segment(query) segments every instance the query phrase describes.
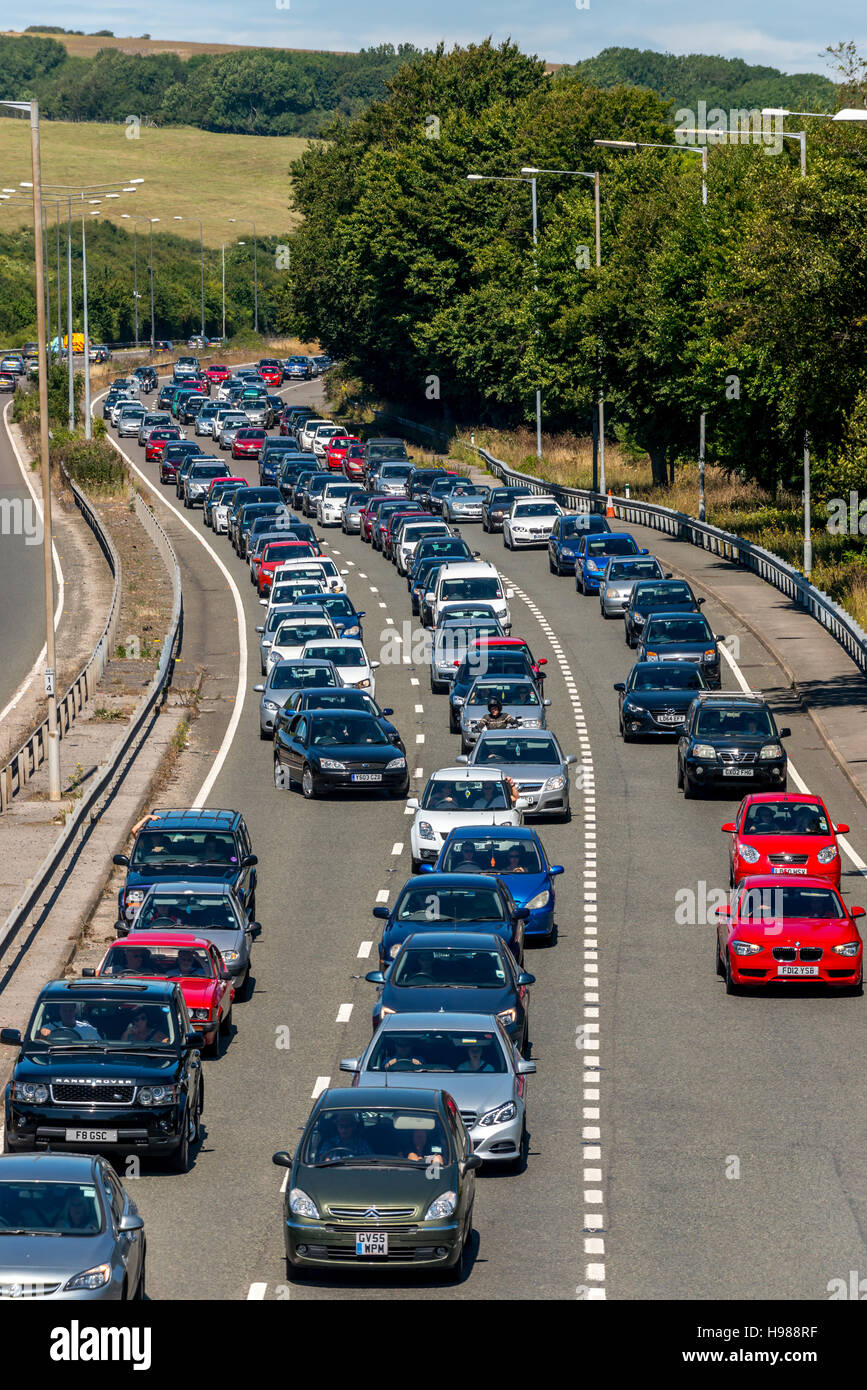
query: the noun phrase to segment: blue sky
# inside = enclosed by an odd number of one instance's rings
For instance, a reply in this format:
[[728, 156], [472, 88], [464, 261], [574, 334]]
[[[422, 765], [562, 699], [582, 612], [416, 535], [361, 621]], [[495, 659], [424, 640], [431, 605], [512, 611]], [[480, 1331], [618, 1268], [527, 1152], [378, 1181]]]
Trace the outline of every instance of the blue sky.
[[547, 0], [543, 4], [517, 0], [427, 0], [411, 5], [395, 0], [369, 0], [363, 5], [345, 0], [249, 0], [241, 6], [234, 0], [152, 0], [145, 8], [96, 1], [80, 8], [50, 0], [36, 6], [40, 22], [93, 31], [105, 27], [122, 36], [146, 28], [153, 38], [200, 40], [274, 46], [352, 50], [385, 42], [411, 41], [421, 46], [464, 44], [491, 34], [498, 40], [511, 36], [523, 49], [553, 61], [567, 62], [592, 55], [607, 46], [619, 45], [680, 53], [707, 52], [775, 66], [785, 71], [828, 71], [821, 55], [826, 44], [852, 38], [867, 49], [867, 18], [863, 7], [846, 0], [827, 0], [820, 6], [809, 0], [727, 0], [721, 5], [688, 5], [682, 0]]

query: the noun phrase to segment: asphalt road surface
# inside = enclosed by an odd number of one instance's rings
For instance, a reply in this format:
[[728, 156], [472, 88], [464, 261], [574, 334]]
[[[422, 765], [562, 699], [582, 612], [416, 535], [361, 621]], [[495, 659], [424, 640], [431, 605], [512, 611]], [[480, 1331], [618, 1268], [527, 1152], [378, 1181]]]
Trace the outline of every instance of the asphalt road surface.
[[4, 709], [29, 673], [45, 641], [45, 616], [41, 527], [31, 495], [25, 484], [13, 451], [6, 425], [5, 409], [8, 397], [1, 397], [0, 411], [4, 412], [0, 427], [0, 610], [0, 650], [4, 654], [0, 676], [0, 710]]
[[[584, 785], [573, 788], [571, 824], [537, 824], [551, 861], [567, 865], [557, 887], [559, 938], [551, 948], [529, 950], [531, 1054], [539, 1068], [528, 1084], [529, 1158], [521, 1175], [480, 1174], [477, 1184], [474, 1241], [464, 1280], [447, 1288], [417, 1276], [287, 1278], [282, 1257], [280, 1171], [270, 1164], [274, 1149], [294, 1149], [318, 1086], [349, 1083], [338, 1059], [358, 1053], [369, 1036], [374, 989], [362, 977], [374, 964], [378, 924], [370, 911], [382, 889], [393, 899], [409, 872], [409, 818], [402, 803], [370, 797], [314, 802], [273, 789], [271, 745], [258, 739], [256, 625], [263, 611], [228, 541], [203, 530], [234, 577], [243, 597], [251, 645], [244, 716], [209, 800], [245, 813], [260, 862], [258, 914], [264, 928], [254, 953], [255, 992], [235, 1013], [236, 1032], [218, 1060], [206, 1063], [205, 1135], [191, 1173], [174, 1177], [146, 1169], [134, 1192], [147, 1225], [151, 1298], [398, 1298], [825, 1299], [829, 1280], [867, 1267], [865, 999], [829, 997], [807, 989], [731, 999], [713, 970], [714, 928], [706, 919], [708, 894], [729, 885], [725, 837], [719, 832], [739, 798], [685, 802], [675, 786], [675, 748], [665, 744], [623, 746], [617, 735], [615, 683], [633, 664], [619, 623], [601, 620], [598, 603], [549, 574], [545, 552], [507, 553], [499, 539], [467, 525], [464, 534], [514, 582], [513, 629], [548, 659], [549, 720], [565, 750], [580, 754]], [[383, 664], [377, 673], [377, 700], [394, 708], [418, 791], [431, 771], [454, 760], [460, 740], [448, 732], [447, 700], [430, 692], [426, 665], [383, 660], [410, 614], [405, 582], [370, 548], [338, 531], [325, 534], [364, 619], [365, 645]], [[793, 706], [764, 650], [708, 600], [704, 609], [714, 629], [740, 637], [740, 668], [752, 686], [770, 691], [780, 721], [794, 730], [787, 751], [809, 789], [824, 794], [835, 819], [849, 822], [852, 847], [867, 858], [867, 816], [806, 716]], [[215, 567], [181, 527], [175, 545], [198, 578], [185, 599], [188, 636], [208, 618], [203, 565]], [[844, 860], [844, 891], [850, 904], [867, 900], [863, 876]], [[290, 389], [294, 399], [317, 402], [315, 385]], [[155, 480], [138, 447], [124, 442], [130, 457]]]

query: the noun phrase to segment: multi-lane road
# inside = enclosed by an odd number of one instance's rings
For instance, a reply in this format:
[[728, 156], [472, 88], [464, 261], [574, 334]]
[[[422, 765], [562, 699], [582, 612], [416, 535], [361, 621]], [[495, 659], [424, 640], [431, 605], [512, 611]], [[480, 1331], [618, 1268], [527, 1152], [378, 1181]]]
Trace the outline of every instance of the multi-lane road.
[[[538, 826], [550, 858], [568, 870], [558, 884], [558, 943], [527, 954], [537, 981], [531, 992], [530, 1033], [538, 1071], [528, 1088], [529, 1158], [520, 1175], [479, 1176], [472, 1257], [462, 1283], [448, 1288], [404, 1278], [287, 1280], [282, 1259], [279, 1170], [269, 1160], [278, 1147], [293, 1150], [318, 1088], [347, 1082], [338, 1060], [358, 1053], [369, 1035], [373, 989], [362, 977], [375, 962], [373, 904], [409, 877], [409, 817], [401, 803], [369, 798], [308, 802], [273, 788], [271, 747], [257, 736], [258, 649], [254, 629], [263, 611], [230, 545], [203, 528], [200, 513], [185, 513], [229, 571], [240, 595], [248, 641], [245, 699], [207, 801], [243, 810], [260, 860], [258, 914], [264, 929], [254, 955], [255, 992], [235, 1013], [236, 1033], [220, 1059], [206, 1064], [205, 1136], [191, 1173], [179, 1178], [145, 1170], [134, 1191], [147, 1225], [151, 1298], [417, 1298], [421, 1287], [433, 1298], [824, 1299], [830, 1280], [867, 1267], [867, 1158], [865, 1152], [864, 1001], [803, 990], [731, 999], [715, 974], [707, 895], [729, 884], [724, 835], [735, 801], [685, 801], [676, 789], [673, 747], [620, 743], [613, 686], [632, 665], [619, 623], [602, 621], [597, 603], [549, 574], [544, 552], [510, 553], [478, 528], [466, 528], [483, 558], [494, 560], [514, 585], [513, 630], [549, 659], [550, 722], [565, 749], [580, 755], [571, 823]], [[709, 600], [704, 608], [714, 629], [739, 636], [738, 670], [752, 687], [766, 689], [793, 733], [787, 749], [803, 784], [825, 796], [835, 819], [849, 822], [852, 849], [867, 859], [867, 815], [762, 647]], [[411, 643], [400, 663], [384, 662], [377, 674], [377, 699], [394, 708], [418, 789], [431, 771], [454, 760], [459, 740], [449, 732], [445, 697], [430, 694], [426, 665], [413, 663]], [[234, 690], [243, 644], [235, 642], [236, 601], [214, 561], [178, 521], [169, 521], [184, 570], [187, 635], [198, 651], [217, 643], [225, 686]], [[381, 660], [410, 617], [405, 583], [370, 547], [334, 531], [328, 541], [364, 619], [366, 647]], [[843, 886], [850, 904], [867, 900], [864, 874], [845, 860]], [[123, 448], [180, 516], [181, 508], [134, 444]], [[317, 403], [315, 385], [285, 388], [291, 398]], [[735, 687], [738, 673], [727, 666], [723, 683]]]

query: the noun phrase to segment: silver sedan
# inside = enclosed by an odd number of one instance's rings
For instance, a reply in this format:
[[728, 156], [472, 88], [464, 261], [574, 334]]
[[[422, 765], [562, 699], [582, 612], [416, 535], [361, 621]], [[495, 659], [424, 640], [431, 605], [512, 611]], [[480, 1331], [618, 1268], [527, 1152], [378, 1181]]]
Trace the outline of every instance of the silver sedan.
[[543, 699], [535, 682], [528, 679], [504, 677], [478, 677], [469, 690], [461, 712], [461, 737], [462, 751], [466, 754], [484, 731], [480, 723], [488, 714], [488, 705], [492, 697], [496, 697], [501, 705], [503, 714], [517, 720], [523, 729], [542, 729], [546, 727], [545, 709], [551, 704], [550, 699]]
[[554, 815], [565, 821], [571, 816], [569, 769], [577, 760], [574, 754], [564, 754], [554, 732], [543, 729], [536, 732], [520, 730], [487, 730], [481, 734], [467, 762], [474, 767], [496, 767], [515, 782], [519, 797], [527, 802], [525, 817], [533, 815]]
[[657, 558], [650, 556], [631, 558], [610, 558], [600, 581], [599, 593], [601, 614], [604, 618], [621, 617], [627, 608], [634, 584], [639, 580], [668, 579], [672, 575], [664, 573]]
[[90, 1154], [50, 1153], [0, 1155], [0, 1300], [51, 1298], [66, 1301], [115, 1301], [144, 1298], [146, 1249], [144, 1221], [107, 1159]]

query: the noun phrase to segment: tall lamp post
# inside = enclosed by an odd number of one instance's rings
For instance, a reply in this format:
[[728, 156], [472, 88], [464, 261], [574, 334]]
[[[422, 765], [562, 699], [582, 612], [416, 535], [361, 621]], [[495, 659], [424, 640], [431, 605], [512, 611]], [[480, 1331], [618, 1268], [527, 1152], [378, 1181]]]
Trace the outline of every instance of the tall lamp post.
[[160, 222], [159, 218], [143, 217], [132, 219], [129, 214], [120, 214], [125, 219], [133, 220], [134, 242], [134, 291], [136, 342], [137, 347], [139, 343], [138, 291], [137, 286], [137, 228], [140, 223], [144, 222], [148, 224], [150, 241], [149, 258], [150, 303], [151, 330], [150, 335], [150, 352], [153, 357], [155, 350], [154, 274], [153, 269], [153, 224]]
[[[466, 176], [468, 181], [476, 182], [485, 181], [499, 181], [529, 183], [531, 187], [531, 205], [534, 272], [534, 293], [538, 293], [538, 260], [537, 256], [538, 238], [538, 220], [537, 181], [535, 176], [527, 177], [522, 175], [508, 176], [496, 176], [471, 173]], [[542, 456], [541, 407], [541, 388], [537, 385], [536, 394], [536, 419], [537, 457], [541, 460]], [[538, 337], [540, 331], [537, 320], [536, 332]]]
[[[600, 175], [598, 170], [592, 171], [557, 170], [526, 166], [520, 171], [524, 175], [537, 176], [541, 175], [562, 176], [592, 179], [594, 186], [595, 241], [595, 261], [597, 268], [601, 268], [601, 216], [600, 193]], [[599, 466], [598, 489], [604, 494], [606, 490], [604, 429], [605, 423], [604, 389], [600, 375], [598, 398], [598, 436]]]
[[203, 225], [201, 220], [196, 218], [190, 218], [186, 219], [178, 215], [174, 215], [173, 220], [181, 221], [188, 220], [198, 223], [200, 230], [200, 272], [201, 294], [201, 335], [204, 340], [205, 334], [205, 304], [204, 281], [204, 256], [203, 233]]
[[[67, 210], [67, 364], [68, 386], [68, 426], [71, 432], [75, 426], [74, 385], [74, 367], [72, 349], [73, 316], [72, 307], [72, 242], [71, 219], [71, 198], [58, 199], [43, 199], [43, 206], [52, 203], [56, 207], [58, 252], [58, 343], [59, 355], [62, 351], [63, 335], [62, 331], [60, 281], [60, 209], [65, 200]], [[17, 190], [4, 188], [0, 196], [3, 202], [17, 202]], [[22, 184], [22, 187], [32, 188], [32, 183]], [[30, 205], [29, 198], [26, 205]]]
[[257, 234], [256, 223], [250, 219], [245, 219], [229, 218], [228, 221], [233, 224], [240, 221], [251, 225], [253, 230], [254, 258], [254, 331], [258, 334], [258, 283], [257, 260]]
[[56, 661], [54, 615], [54, 577], [53, 573], [51, 488], [49, 454], [47, 367], [45, 306], [43, 286], [44, 271], [42, 245], [41, 163], [39, 129], [39, 108], [37, 102], [1, 101], [0, 105], [29, 114], [31, 140], [32, 196], [36, 281], [37, 336], [38, 342], [38, 386], [40, 417], [40, 450], [43, 502], [43, 564], [45, 599], [46, 647], [45, 690], [48, 706], [48, 736], [47, 757], [50, 801], [58, 802], [61, 798], [58, 714], [56, 692]]

